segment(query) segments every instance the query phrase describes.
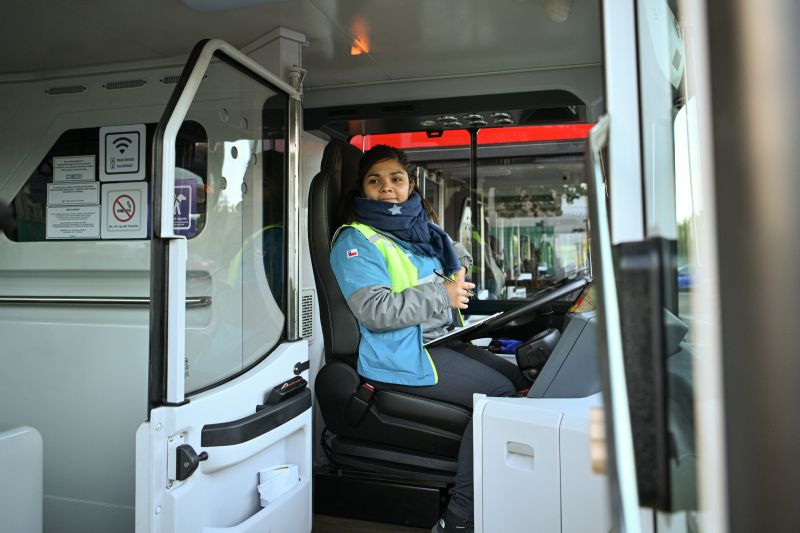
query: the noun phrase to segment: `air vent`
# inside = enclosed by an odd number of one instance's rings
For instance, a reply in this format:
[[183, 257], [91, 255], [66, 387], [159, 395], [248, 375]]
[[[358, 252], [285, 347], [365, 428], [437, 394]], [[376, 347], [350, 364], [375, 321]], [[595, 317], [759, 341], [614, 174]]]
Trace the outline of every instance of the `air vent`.
[[383, 105], [381, 109], [382, 113], [403, 113], [412, 112], [416, 109], [413, 104], [391, 104], [387, 105]]
[[70, 86], [55, 87], [50, 88], [45, 91], [46, 94], [54, 96], [58, 95], [75, 94], [81, 93], [87, 90], [87, 87], [83, 85], [74, 85]]
[[301, 337], [310, 340], [313, 338], [314, 306], [315, 295], [313, 289], [302, 290], [301, 299]]
[[[168, 85], [173, 85], [177, 83], [180, 79], [180, 75], [167, 75], [169, 76], [165, 76], [159, 80], [161, 84]], [[209, 77], [206, 73], [203, 77], [204, 80], [208, 78]]]
[[109, 82], [102, 85], [103, 88], [107, 90], [128, 89], [141, 87], [147, 84], [147, 81], [143, 79], [133, 79], [131, 80], [124, 80]]

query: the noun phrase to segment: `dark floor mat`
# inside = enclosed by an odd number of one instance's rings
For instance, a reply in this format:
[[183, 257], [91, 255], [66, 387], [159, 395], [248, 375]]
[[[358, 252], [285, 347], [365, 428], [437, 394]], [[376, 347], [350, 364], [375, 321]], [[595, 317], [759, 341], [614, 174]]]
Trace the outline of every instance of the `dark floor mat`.
[[313, 526], [312, 533], [416, 533], [429, 532], [429, 529], [423, 529], [356, 520], [324, 515], [315, 514], [313, 517]]

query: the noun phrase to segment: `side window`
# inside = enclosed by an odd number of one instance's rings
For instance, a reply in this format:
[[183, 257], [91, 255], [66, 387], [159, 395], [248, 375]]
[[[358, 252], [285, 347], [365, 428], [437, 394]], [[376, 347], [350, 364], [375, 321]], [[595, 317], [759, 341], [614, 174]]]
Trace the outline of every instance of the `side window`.
[[[150, 161], [155, 124], [132, 125], [133, 134], [143, 130], [143, 136], [108, 133], [101, 127], [75, 129], [64, 132], [50, 149], [11, 202], [17, 227], [9, 238], [18, 242], [66, 240], [145, 239], [150, 235], [149, 221], [152, 202]], [[175, 215], [176, 225], [189, 238], [194, 238], [204, 229], [206, 219], [207, 173], [207, 135], [199, 122], [187, 121], [180, 130], [176, 147], [176, 193]], [[131, 181], [103, 175], [103, 164], [115, 162], [111, 150], [123, 156], [127, 153], [141, 170]], [[107, 153], [101, 149], [101, 143], [108, 140]], [[140, 142], [144, 158], [139, 155]], [[115, 208], [120, 219], [114, 217]]]
[[[268, 355], [285, 336], [286, 300], [285, 188], [287, 171], [286, 142], [288, 115], [288, 97], [258, 82], [224, 62], [214, 60], [210, 66], [185, 117], [205, 124], [208, 137], [208, 214], [203, 233], [188, 242], [187, 279], [185, 387], [187, 394], [197, 393], [241, 373]], [[193, 307], [188, 300], [192, 296], [205, 296], [209, 305]]]

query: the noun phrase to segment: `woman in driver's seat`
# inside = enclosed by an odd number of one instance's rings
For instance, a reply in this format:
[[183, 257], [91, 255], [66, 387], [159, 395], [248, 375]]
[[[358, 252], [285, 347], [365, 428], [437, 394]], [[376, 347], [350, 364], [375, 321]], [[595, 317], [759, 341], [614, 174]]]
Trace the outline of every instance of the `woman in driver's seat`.
[[[463, 405], [471, 410], [473, 392], [492, 396], [510, 396], [530, 385], [515, 365], [481, 348], [457, 340], [426, 350], [422, 343], [440, 337], [467, 306], [469, 291], [475, 285], [464, 280], [472, 260], [462, 245], [453, 242], [443, 230], [431, 221], [436, 216], [417, 190], [413, 171], [404, 152], [379, 144], [364, 154], [360, 161], [357, 189], [343, 207], [348, 223], [337, 232], [331, 251], [331, 265], [347, 303], [358, 321], [361, 334], [357, 369], [359, 374], [375, 387], [397, 390], [423, 397]], [[433, 531], [472, 531], [473, 524], [472, 422], [465, 429], [459, 453], [457, 475], [447, 511]], [[452, 276], [456, 282], [445, 282], [436, 271]]]

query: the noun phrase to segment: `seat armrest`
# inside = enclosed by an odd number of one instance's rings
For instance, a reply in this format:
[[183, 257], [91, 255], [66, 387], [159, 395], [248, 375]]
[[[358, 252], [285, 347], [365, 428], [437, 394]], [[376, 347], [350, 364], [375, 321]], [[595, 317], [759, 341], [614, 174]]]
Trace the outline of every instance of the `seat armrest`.
[[380, 414], [442, 429], [459, 435], [462, 434], [472, 415], [471, 411], [461, 406], [396, 391], [382, 389], [375, 392], [375, 404]]

